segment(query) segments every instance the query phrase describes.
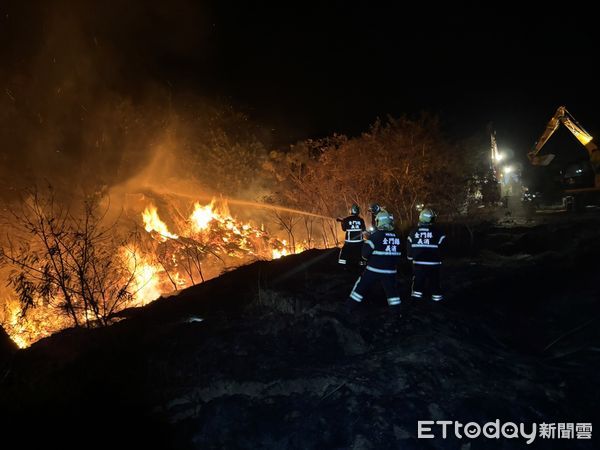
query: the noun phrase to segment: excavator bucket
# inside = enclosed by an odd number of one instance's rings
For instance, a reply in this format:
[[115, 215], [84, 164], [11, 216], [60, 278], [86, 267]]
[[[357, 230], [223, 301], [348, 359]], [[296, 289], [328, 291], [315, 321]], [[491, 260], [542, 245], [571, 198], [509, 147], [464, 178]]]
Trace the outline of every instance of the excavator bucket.
[[530, 161], [533, 165], [538, 166], [546, 166], [550, 164], [554, 159], [556, 155], [554, 154], [548, 154], [546, 155], [536, 156], [530, 155]]

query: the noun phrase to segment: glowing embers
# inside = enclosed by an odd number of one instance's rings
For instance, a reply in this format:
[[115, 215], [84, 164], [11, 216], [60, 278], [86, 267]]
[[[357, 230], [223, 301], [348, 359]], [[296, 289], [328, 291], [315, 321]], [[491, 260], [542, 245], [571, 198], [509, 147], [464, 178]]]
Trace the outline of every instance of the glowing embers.
[[284, 239], [280, 241], [273, 241], [273, 245], [275, 246], [271, 251], [271, 258], [276, 259], [293, 254], [300, 253], [308, 249], [305, 242], [299, 244], [297, 243], [293, 246], [288, 243], [287, 240]]
[[285, 247], [281, 249], [275, 248], [272, 251], [272, 259], [278, 259], [289, 254], [287, 249]]
[[67, 317], [56, 315], [55, 311], [49, 308], [30, 308], [25, 315], [23, 315], [21, 305], [16, 301], [8, 301], [4, 304], [4, 310], [5, 318], [2, 326], [19, 348], [25, 348], [29, 346], [34, 342], [62, 329], [70, 325]]

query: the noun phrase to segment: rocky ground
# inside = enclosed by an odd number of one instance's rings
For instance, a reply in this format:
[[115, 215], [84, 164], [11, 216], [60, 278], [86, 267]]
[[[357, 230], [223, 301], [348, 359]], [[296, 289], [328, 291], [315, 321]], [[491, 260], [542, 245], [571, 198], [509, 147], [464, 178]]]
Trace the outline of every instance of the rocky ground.
[[[23, 444], [59, 445], [69, 447], [233, 448], [474, 449], [508, 449], [526, 447], [523, 439], [417, 439], [417, 420], [501, 421], [526, 422], [599, 422], [600, 355], [598, 259], [600, 247], [600, 219], [596, 215], [560, 216], [519, 223], [509, 218], [502, 223], [452, 227], [449, 231], [450, 254], [443, 270], [447, 298], [442, 304], [408, 299], [410, 267], [402, 266], [402, 318], [390, 316], [381, 291], [376, 288], [354, 317], [344, 316], [342, 306], [355, 278], [337, 267], [335, 251], [312, 251], [270, 262], [258, 262], [139, 309], [125, 312], [126, 319], [106, 329], [65, 331], [16, 353], [7, 347], [0, 374], [0, 407], [3, 429]], [[537, 440], [530, 448], [594, 448], [594, 442], [579, 440]]]

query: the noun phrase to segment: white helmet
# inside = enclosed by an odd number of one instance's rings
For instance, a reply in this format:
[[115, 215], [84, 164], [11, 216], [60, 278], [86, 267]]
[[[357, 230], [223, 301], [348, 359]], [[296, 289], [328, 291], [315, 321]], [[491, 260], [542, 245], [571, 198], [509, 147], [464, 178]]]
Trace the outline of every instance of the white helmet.
[[424, 224], [431, 223], [435, 220], [436, 215], [434, 211], [433, 210], [429, 208], [425, 208], [420, 212], [419, 217], [419, 222]]
[[382, 209], [376, 216], [375, 220], [377, 229], [380, 230], [391, 231], [394, 227], [394, 220], [393, 215]]

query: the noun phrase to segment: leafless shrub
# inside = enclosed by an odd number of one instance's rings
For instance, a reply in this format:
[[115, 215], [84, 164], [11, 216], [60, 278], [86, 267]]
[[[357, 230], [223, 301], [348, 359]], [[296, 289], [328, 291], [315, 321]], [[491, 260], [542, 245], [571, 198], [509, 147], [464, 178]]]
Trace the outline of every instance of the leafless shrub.
[[57, 199], [53, 190], [49, 188], [43, 196], [37, 189], [32, 189], [17, 207], [8, 209], [6, 245], [0, 248], [0, 264], [10, 267], [9, 285], [15, 290], [26, 315], [28, 309], [42, 306], [52, 308], [69, 318], [73, 326], [107, 325], [113, 313], [125, 307], [133, 299], [132, 285], [135, 269], [129, 270], [125, 265], [119, 251], [123, 243], [118, 237], [115, 225], [104, 225], [105, 211], [100, 210], [98, 197], [88, 196], [76, 211]]

